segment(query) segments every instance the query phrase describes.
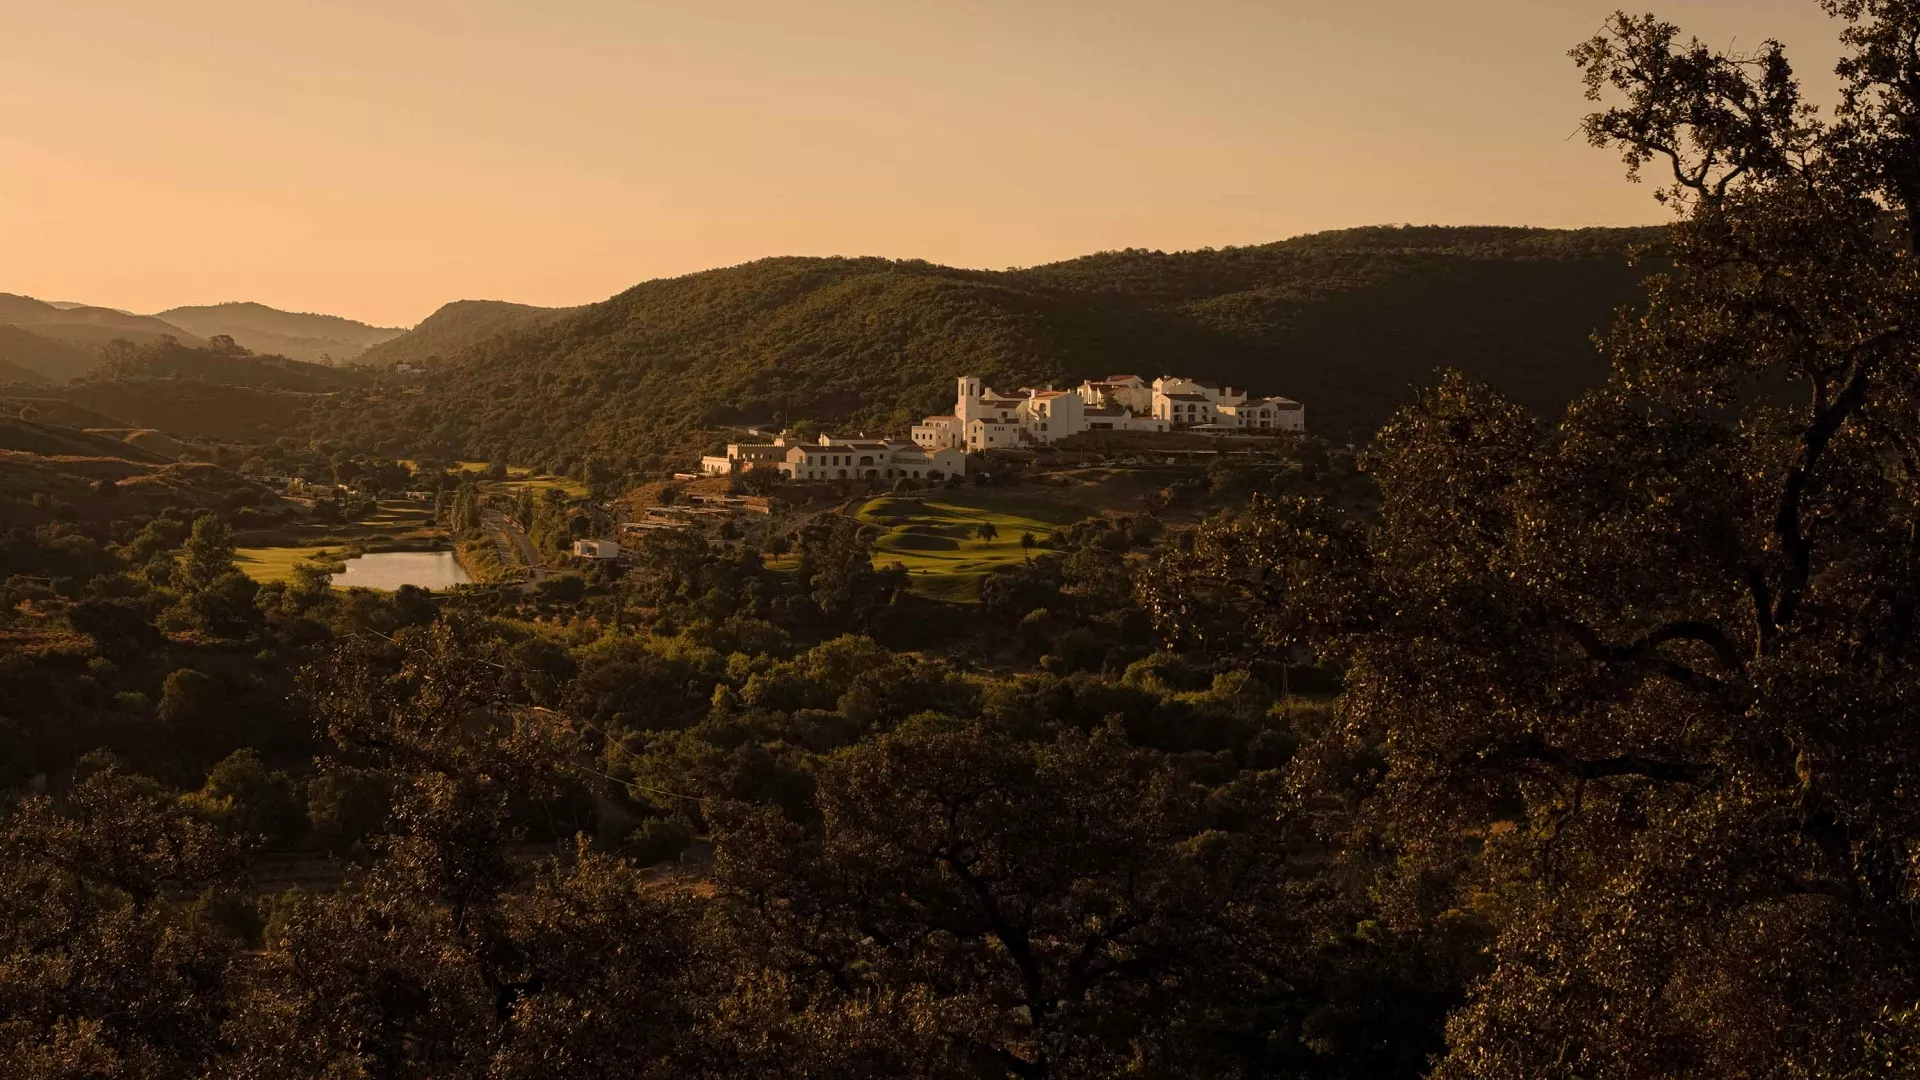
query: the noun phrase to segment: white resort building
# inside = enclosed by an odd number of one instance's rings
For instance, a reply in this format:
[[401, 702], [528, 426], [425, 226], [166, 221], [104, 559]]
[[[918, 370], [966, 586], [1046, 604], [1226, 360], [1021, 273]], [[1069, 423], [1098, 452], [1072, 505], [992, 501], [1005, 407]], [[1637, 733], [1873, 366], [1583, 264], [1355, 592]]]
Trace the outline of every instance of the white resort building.
[[1221, 388], [1179, 377], [1164, 376], [1155, 380], [1150, 388], [1152, 416], [1169, 421], [1176, 429], [1217, 429], [1223, 432], [1304, 432], [1304, 405], [1283, 397], [1251, 398], [1246, 391], [1230, 387]]
[[701, 466], [704, 475], [726, 475], [758, 468], [775, 469], [789, 480], [806, 481], [862, 479], [891, 480], [905, 479], [936, 480], [966, 473], [966, 453], [956, 448], [934, 448], [899, 439], [850, 439], [824, 435], [811, 442], [780, 436], [765, 444], [728, 444], [725, 455], [703, 456]]
[[980, 377], [960, 377], [954, 414], [928, 417], [912, 430], [913, 442], [928, 448], [963, 448], [968, 451], [1043, 446], [1088, 430], [1167, 431], [1168, 423], [1136, 412], [1124, 405], [1089, 395], [1085, 386], [1078, 391], [1026, 388], [1017, 395], [1005, 395], [985, 386]]
[[1149, 384], [1135, 375], [1117, 375], [1085, 382], [1075, 391], [1026, 388], [1017, 395], [1000, 394], [975, 377], [960, 377], [954, 414], [928, 417], [912, 429], [913, 442], [925, 448], [962, 447], [969, 451], [1044, 445], [1081, 432], [1106, 430], [1162, 432], [1187, 429], [1208, 433], [1277, 433], [1305, 431], [1303, 405], [1281, 397], [1252, 399], [1244, 390], [1215, 387], [1183, 378], [1164, 376]]
[[1148, 383], [1135, 375], [1117, 375], [1085, 382], [1075, 390], [1023, 388], [1016, 396], [997, 392], [972, 375], [958, 379], [954, 413], [928, 417], [911, 429], [911, 440], [821, 437], [811, 443], [783, 435], [764, 443], [728, 443], [725, 454], [702, 457], [701, 468], [704, 475], [726, 475], [758, 468], [773, 468], [791, 480], [936, 479], [965, 474], [967, 453], [996, 449], [1044, 446], [1089, 431], [1193, 432], [1207, 434], [1304, 432], [1304, 405], [1282, 397], [1252, 398], [1243, 390], [1218, 387], [1167, 375]]

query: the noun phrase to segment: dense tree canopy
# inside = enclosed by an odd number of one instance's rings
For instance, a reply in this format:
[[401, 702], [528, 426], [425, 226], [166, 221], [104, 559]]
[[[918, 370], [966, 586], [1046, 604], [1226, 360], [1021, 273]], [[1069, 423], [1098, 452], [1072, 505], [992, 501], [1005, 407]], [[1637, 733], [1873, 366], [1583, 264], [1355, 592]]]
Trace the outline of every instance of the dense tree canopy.
[[1777, 44], [1741, 58], [1712, 53], [1659, 20], [1621, 17], [1575, 53], [1602, 108], [1586, 122], [1595, 144], [1621, 147], [1631, 169], [1658, 168], [1665, 199], [1679, 210], [1672, 271], [1652, 279], [1647, 310], [1623, 319], [1606, 342], [1615, 377], [1550, 426], [1468, 379], [1450, 378], [1385, 428], [1366, 457], [1382, 501], [1378, 521], [1362, 533], [1312, 504], [1263, 503], [1243, 518], [1206, 529], [1168, 563], [1195, 591], [1165, 590], [1154, 606], [1169, 629], [1282, 648], [1309, 643], [1345, 666], [1344, 726], [1325, 754], [1377, 747], [1383, 771], [1360, 819], [1417, 864], [1445, 868], [1470, 852], [1478, 866], [1459, 886], [1494, 923], [1493, 968], [1450, 1022], [1444, 1077], [1874, 1075], [1912, 1048], [1917, 939], [1911, 922], [1920, 748], [1913, 724], [1920, 548], [1916, 548], [1916, 236], [1917, 9], [1908, 4], [1833, 3], [1850, 23], [1847, 102], [1830, 121], [1813, 117]]
[[[985, 577], [974, 605], [931, 600], [875, 556], [870, 528], [839, 509], [800, 512], [761, 538], [653, 529], [620, 565], [441, 594], [337, 590], [323, 565], [258, 585], [236, 570], [236, 535], [251, 505], [210, 490], [153, 513], [154, 492], [76, 486], [0, 500], [14, 527], [0, 541], [0, 1074], [33, 1078], [850, 1077], [1027, 1078], [1860, 1078], [1920, 1074], [1920, 729], [1920, 276], [1920, 3], [1828, 0], [1846, 29], [1845, 100], [1829, 117], [1806, 109], [1782, 49], [1718, 55], [1655, 18], [1619, 17], [1573, 53], [1598, 104], [1586, 132], [1657, 183], [1675, 214], [1669, 258], [1604, 340], [1611, 378], [1551, 416], [1460, 373], [1430, 384], [1357, 457], [1319, 443], [1185, 471], [1132, 506], [1061, 526]], [[513, 513], [550, 547], [575, 521], [565, 495], [506, 498], [462, 472], [288, 442], [249, 447], [247, 461], [361, 484], [430, 483], [458, 526]], [[1203, 306], [1258, 277], [1259, 251], [1176, 261], [1185, 285], [1157, 276], [1167, 257], [1128, 252], [1007, 277], [927, 272], [965, 292], [1065, 287]], [[914, 269], [874, 262], [847, 276], [798, 263], [759, 266], [801, 299]], [[538, 328], [560, 356], [584, 329], [647, 337], [604, 306]]]

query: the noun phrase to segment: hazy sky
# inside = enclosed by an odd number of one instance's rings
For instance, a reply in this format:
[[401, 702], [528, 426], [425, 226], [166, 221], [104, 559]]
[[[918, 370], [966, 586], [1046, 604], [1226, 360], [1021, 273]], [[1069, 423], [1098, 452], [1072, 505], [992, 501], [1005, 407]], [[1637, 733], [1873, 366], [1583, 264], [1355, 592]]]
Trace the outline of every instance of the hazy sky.
[[[464, 296], [561, 305], [600, 299], [639, 281], [777, 254], [876, 254], [982, 267], [1028, 265], [1116, 247], [1188, 248], [1264, 242], [1322, 229], [1387, 222], [1566, 226], [1661, 221], [1647, 189], [1623, 184], [1613, 155], [1588, 149], [1575, 131], [1585, 105], [1566, 49], [1593, 33], [1620, 0], [680, 0], [0, 0], [0, 291], [144, 310], [241, 298], [404, 326]], [[1812, 85], [1829, 85], [1836, 31], [1813, 0], [1642, 0], [1716, 45], [1786, 41]]]

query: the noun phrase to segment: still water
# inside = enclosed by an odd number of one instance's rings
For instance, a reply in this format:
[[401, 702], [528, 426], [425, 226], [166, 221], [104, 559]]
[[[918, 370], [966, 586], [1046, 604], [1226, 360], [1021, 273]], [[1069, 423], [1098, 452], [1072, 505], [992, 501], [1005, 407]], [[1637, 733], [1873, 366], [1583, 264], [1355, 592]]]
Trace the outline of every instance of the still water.
[[405, 584], [435, 590], [468, 583], [470, 579], [456, 561], [452, 552], [388, 552], [368, 554], [346, 560], [344, 572], [334, 576], [334, 585], [392, 591]]

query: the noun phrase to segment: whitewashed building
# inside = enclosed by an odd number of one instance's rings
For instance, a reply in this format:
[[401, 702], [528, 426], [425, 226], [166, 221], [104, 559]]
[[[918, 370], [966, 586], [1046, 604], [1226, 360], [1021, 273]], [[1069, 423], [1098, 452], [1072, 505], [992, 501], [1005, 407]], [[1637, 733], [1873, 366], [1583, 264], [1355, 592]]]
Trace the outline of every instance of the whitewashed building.
[[1089, 407], [1124, 410], [1138, 416], [1151, 416], [1153, 411], [1153, 387], [1137, 375], [1111, 375], [1101, 380], [1087, 380], [1078, 390], [1079, 395]]
[[987, 387], [979, 377], [958, 378], [955, 411], [952, 415], [929, 416], [911, 430], [914, 443], [927, 448], [960, 448], [972, 452], [994, 449], [1043, 446], [1088, 430], [1131, 430], [1166, 431], [1169, 424], [1140, 414], [1084, 387], [1072, 392], [1046, 388], [1025, 388], [1017, 395], [1004, 394]]
[[1175, 428], [1205, 428], [1214, 430], [1280, 433], [1305, 431], [1304, 405], [1283, 397], [1251, 398], [1245, 390], [1229, 387], [1222, 388], [1179, 377], [1161, 377], [1152, 384], [1153, 415], [1167, 421]]
[[1222, 418], [1221, 422], [1237, 429], [1253, 432], [1301, 432], [1305, 430], [1304, 405], [1282, 396], [1247, 400], [1235, 405], [1220, 406], [1218, 410]]
[[910, 440], [847, 438], [824, 435], [811, 443], [783, 435], [765, 443], [728, 443], [725, 454], [702, 457], [701, 470], [706, 476], [727, 475], [755, 468], [774, 468], [789, 478], [804, 481], [859, 479], [937, 479], [965, 473], [966, 454], [986, 450], [1042, 447], [1083, 432], [1192, 430], [1207, 433], [1304, 431], [1304, 407], [1286, 398], [1251, 398], [1244, 390], [1214, 387], [1181, 377], [1163, 376], [1149, 383], [1135, 375], [1116, 375], [1087, 381], [1073, 391], [1028, 387], [1015, 394], [1000, 393], [975, 376], [959, 377], [953, 414], [926, 417], [912, 428]]
[[824, 435], [818, 443], [801, 443], [790, 446], [785, 460], [779, 467], [783, 475], [800, 482], [861, 479], [872, 480], [939, 480], [966, 474], [966, 453], [954, 447], [929, 447], [905, 440], [838, 439]]
[[767, 443], [729, 443], [725, 454], [703, 456], [701, 460], [701, 473], [708, 476], [728, 475], [758, 467], [777, 467], [785, 460], [791, 443], [783, 435]]

